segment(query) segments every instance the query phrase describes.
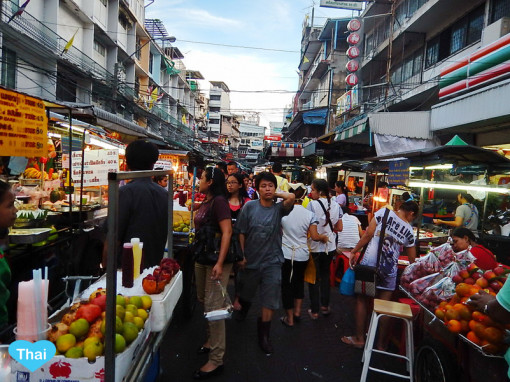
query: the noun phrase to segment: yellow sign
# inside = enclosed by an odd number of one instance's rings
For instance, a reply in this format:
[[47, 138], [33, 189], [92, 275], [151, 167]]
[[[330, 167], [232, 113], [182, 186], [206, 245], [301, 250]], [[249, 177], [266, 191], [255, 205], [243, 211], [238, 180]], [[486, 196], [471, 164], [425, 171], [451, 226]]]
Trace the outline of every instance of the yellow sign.
[[47, 120], [44, 103], [40, 100], [11, 91], [0, 88], [0, 152], [5, 156], [46, 157], [48, 153], [47, 148]]

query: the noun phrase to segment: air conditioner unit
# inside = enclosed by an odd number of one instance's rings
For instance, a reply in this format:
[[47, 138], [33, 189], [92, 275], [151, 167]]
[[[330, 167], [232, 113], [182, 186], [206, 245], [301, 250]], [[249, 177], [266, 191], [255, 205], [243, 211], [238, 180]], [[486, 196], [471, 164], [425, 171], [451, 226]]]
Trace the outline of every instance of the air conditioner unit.
[[504, 35], [510, 33], [510, 17], [504, 17], [489, 25], [483, 30], [482, 37], [482, 47], [488, 45], [493, 42], [497, 40]]

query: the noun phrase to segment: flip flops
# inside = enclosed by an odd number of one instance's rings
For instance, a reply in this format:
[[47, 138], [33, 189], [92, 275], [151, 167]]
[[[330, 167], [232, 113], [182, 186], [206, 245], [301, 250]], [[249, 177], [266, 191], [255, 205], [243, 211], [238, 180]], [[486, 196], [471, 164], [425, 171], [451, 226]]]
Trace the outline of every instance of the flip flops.
[[283, 325], [287, 327], [291, 328], [295, 325], [291, 325], [289, 324], [286, 316], [282, 316], [280, 319], [280, 321]]
[[311, 320], [317, 320], [319, 315], [317, 314], [319, 313], [313, 313], [311, 309], [308, 309], [307, 311], [309, 316]]
[[353, 336], [343, 336], [345, 337], [341, 337], [341, 341], [346, 344], [352, 346], [356, 348], [363, 348], [365, 344], [356, 342], [355, 341]]

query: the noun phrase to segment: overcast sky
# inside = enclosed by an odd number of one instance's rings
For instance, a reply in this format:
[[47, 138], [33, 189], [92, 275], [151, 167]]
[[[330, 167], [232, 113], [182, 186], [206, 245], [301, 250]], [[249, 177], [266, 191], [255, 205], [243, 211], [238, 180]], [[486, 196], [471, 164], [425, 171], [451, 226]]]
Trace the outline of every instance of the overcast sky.
[[[162, 20], [169, 34], [178, 38], [174, 44], [185, 56], [184, 62], [187, 68], [200, 71], [207, 81], [224, 81], [231, 90], [231, 112], [255, 111], [260, 112], [261, 124], [267, 127], [270, 121], [283, 121], [283, 107], [291, 104], [293, 95], [297, 89], [298, 83], [297, 69], [299, 64], [302, 25], [306, 14], [311, 15], [313, 0], [155, 0], [146, 10], [146, 18], [156, 18]], [[316, 4], [314, 25], [323, 25], [328, 18], [351, 16], [351, 11], [321, 8]], [[210, 44], [217, 44], [243, 46], [252, 48], [227, 47]], [[208, 90], [209, 82], [201, 81], [202, 89]], [[274, 50], [251, 49], [261, 48]]]

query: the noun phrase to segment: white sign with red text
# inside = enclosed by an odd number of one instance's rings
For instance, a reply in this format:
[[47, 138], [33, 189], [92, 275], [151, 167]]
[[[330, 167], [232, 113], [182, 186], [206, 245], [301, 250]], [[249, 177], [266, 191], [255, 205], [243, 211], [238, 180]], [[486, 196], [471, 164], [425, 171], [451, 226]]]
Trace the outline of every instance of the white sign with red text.
[[[108, 172], [119, 172], [119, 150], [115, 149], [101, 149], [99, 150], [88, 150], [84, 151], [83, 182], [83, 186], [103, 186], [108, 185]], [[72, 168], [71, 177], [75, 185], [79, 187], [81, 184], [82, 158], [82, 151], [72, 151]], [[69, 156], [67, 153], [62, 155], [62, 168], [69, 168]]]

